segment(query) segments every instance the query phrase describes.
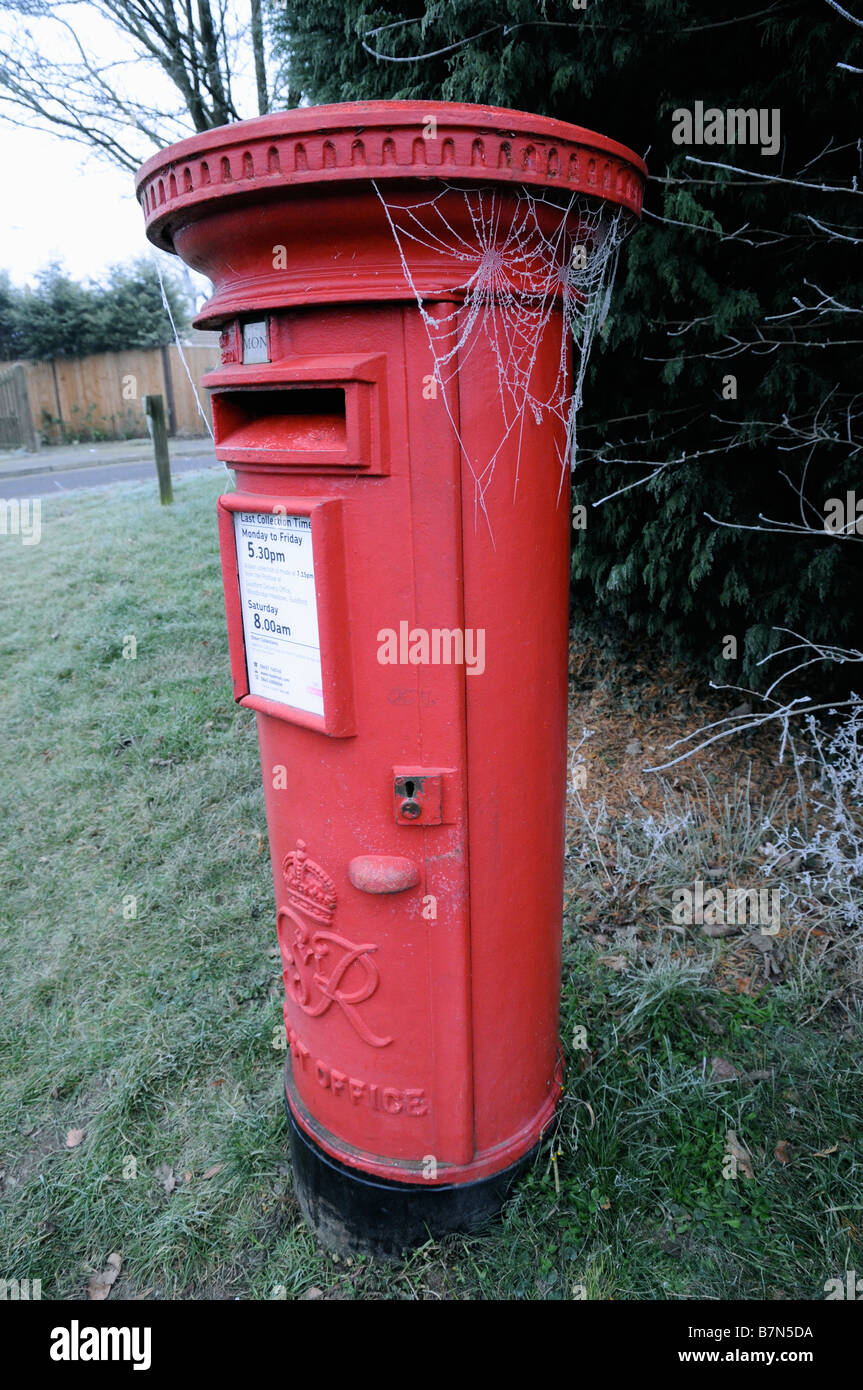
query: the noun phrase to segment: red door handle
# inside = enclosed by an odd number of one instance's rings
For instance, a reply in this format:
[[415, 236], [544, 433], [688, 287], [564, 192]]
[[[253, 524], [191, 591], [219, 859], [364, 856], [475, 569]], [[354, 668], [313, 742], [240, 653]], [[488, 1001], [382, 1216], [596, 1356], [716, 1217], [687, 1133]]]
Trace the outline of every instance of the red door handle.
[[418, 885], [420, 881], [420, 872], [418, 866], [408, 858], [401, 856], [373, 855], [362, 855], [351, 860], [348, 867], [349, 878], [354, 887], [364, 892], [372, 894], [386, 894], [400, 892]]

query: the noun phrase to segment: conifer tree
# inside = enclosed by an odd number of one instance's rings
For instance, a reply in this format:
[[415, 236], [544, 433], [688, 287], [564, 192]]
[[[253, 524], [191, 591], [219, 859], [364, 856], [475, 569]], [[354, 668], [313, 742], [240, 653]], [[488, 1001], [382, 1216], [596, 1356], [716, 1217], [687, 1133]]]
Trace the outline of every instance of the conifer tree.
[[[785, 641], [774, 628], [792, 628], [814, 639], [861, 646], [860, 547], [823, 533], [824, 502], [863, 484], [859, 463], [863, 441], [861, 251], [863, 244], [863, 28], [844, 7], [790, 0], [726, 4], [706, 0], [587, 0], [583, 7], [543, 0], [371, 4], [364, 0], [278, 0], [270, 10], [284, 88], [313, 103], [378, 98], [420, 98], [487, 103], [553, 115], [619, 139], [646, 157], [651, 174], [643, 226], [626, 248], [608, 319], [594, 351], [580, 424], [574, 499], [588, 508], [587, 529], [573, 536], [573, 585], [577, 612], [618, 618], [630, 631], [660, 637], [676, 651], [698, 652], [720, 680], [764, 684], [755, 662]], [[681, 144], [682, 110], [693, 114], [699, 101], [703, 110], [778, 112], [776, 154], [721, 129], [722, 143]], [[738, 661], [721, 658], [726, 634], [738, 637]], [[762, 516], [811, 532], [721, 525], [765, 527]]]

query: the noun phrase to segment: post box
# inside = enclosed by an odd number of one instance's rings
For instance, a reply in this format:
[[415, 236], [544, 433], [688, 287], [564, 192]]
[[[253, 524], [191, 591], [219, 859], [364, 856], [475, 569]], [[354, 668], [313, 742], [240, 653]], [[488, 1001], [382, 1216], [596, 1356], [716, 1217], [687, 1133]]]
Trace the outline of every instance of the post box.
[[602, 311], [610, 252], [640, 213], [644, 164], [616, 142], [556, 120], [480, 106], [378, 102], [295, 110], [205, 132], [152, 157], [136, 181], [151, 240], [212, 279], [215, 291], [195, 323], [221, 329], [221, 365], [208, 376], [217, 456], [235, 472], [236, 488], [218, 501], [233, 697], [256, 713], [285, 992], [286, 1094], [296, 1190], [304, 1215], [327, 1245], [388, 1255], [443, 1231], [471, 1227], [497, 1209], [551, 1121], [562, 1084], [557, 1032], [565, 823], [569, 538], [568, 452], [587, 339]]

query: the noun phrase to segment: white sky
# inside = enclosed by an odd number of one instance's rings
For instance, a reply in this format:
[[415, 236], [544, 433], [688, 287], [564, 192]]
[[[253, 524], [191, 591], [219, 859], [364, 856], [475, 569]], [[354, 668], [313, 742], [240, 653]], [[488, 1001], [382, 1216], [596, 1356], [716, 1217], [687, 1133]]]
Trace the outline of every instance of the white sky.
[[[80, 144], [55, 135], [12, 124], [0, 111], [0, 144], [7, 197], [0, 218], [0, 269], [6, 269], [16, 284], [33, 283], [35, 272], [53, 260], [60, 260], [75, 279], [98, 278], [109, 266], [150, 253], [175, 264], [177, 259], [152, 250], [145, 237], [143, 213], [134, 195], [134, 175]], [[89, 4], [55, 0], [54, 11], [66, 19], [89, 55], [117, 65], [110, 75], [120, 91], [172, 112], [180, 103], [179, 95], [157, 66], [137, 60], [128, 40]], [[44, 52], [54, 59], [72, 61], [75, 57], [74, 37], [51, 20], [30, 21], [29, 27]], [[255, 115], [254, 92], [249, 45], [244, 43], [234, 62], [234, 97], [245, 115]], [[241, 0], [236, 7], [238, 18], [245, 20], [248, 8]], [[133, 148], [151, 154], [136, 133]], [[0, 32], [0, 52], [9, 47]], [[185, 133], [194, 133], [189, 119]], [[205, 288], [207, 282], [196, 276], [196, 281]]]
[[3, 151], [4, 182], [10, 195], [0, 225], [0, 267], [7, 269], [16, 284], [32, 283], [34, 272], [55, 258], [62, 261], [75, 279], [96, 277], [109, 266], [150, 252], [145, 235], [143, 213], [134, 195], [133, 175], [87, 155], [83, 147], [39, 132], [11, 128], [4, 124], [0, 133]]

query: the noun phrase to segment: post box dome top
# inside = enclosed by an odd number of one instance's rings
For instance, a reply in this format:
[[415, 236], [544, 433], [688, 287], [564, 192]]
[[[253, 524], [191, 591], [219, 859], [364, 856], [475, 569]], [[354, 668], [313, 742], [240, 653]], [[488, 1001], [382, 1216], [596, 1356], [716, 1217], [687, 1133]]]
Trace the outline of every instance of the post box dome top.
[[490, 106], [437, 102], [383, 101], [336, 104], [295, 109], [209, 130], [156, 153], [137, 172], [136, 193], [144, 211], [149, 239], [164, 250], [173, 251], [172, 222], [202, 204], [288, 187], [356, 181], [433, 179], [462, 184], [498, 183], [592, 195], [639, 215], [646, 169], [642, 160], [630, 149], [606, 137], [557, 119]]

